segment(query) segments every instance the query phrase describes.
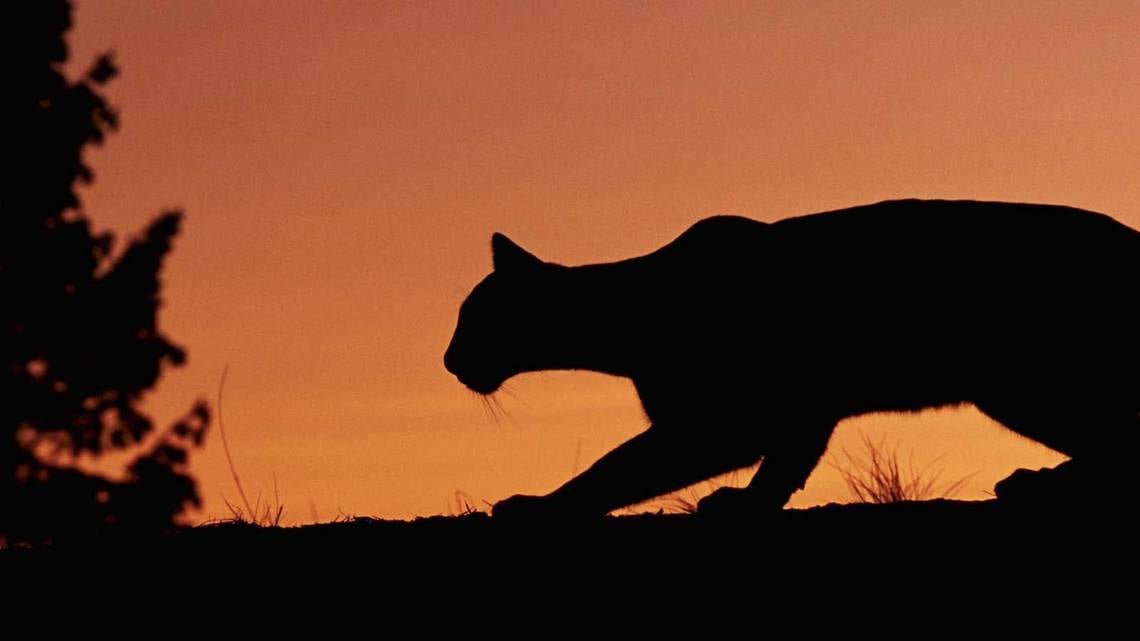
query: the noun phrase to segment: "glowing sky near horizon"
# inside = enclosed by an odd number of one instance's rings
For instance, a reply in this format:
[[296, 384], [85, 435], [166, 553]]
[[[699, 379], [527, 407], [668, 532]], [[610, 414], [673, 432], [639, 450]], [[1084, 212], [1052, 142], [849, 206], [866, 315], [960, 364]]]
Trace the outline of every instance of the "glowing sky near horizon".
[[[83, 193], [88, 212], [99, 225], [129, 234], [166, 206], [185, 208], [187, 221], [166, 269], [162, 328], [189, 350], [190, 364], [165, 376], [148, 406], [167, 421], [200, 397], [213, 399], [223, 367], [229, 365], [224, 415], [232, 453], [249, 495], [272, 496], [274, 477], [289, 523], [349, 514], [403, 517], [454, 510], [457, 490], [481, 505], [512, 494], [546, 492], [646, 425], [629, 382], [588, 373], [533, 374], [517, 378], [501, 401], [512, 416], [495, 424], [441, 363], [464, 294], [490, 269], [489, 235], [501, 230], [545, 259], [571, 264], [614, 260], [652, 251], [707, 214], [734, 213], [766, 220], [897, 197], [944, 197], [1061, 203], [1104, 212], [1140, 229], [1140, 2], [768, 2], [764, 3], [470, 2], [163, 2], [80, 0], [71, 37], [74, 69], [112, 48], [123, 71], [107, 92], [122, 114], [122, 129], [91, 157], [97, 182]], [[1060, 456], [1000, 428], [971, 409], [865, 417], [842, 424], [831, 451], [857, 450], [860, 432], [894, 443], [920, 467], [936, 459], [947, 481], [972, 473], [962, 497], [979, 498], [1012, 469], [1054, 464]], [[200, 517], [229, 515], [221, 499], [236, 497], [216, 429], [193, 461], [207, 505]], [[837, 472], [822, 464], [794, 506], [848, 498]], [[968, 295], [948, 293], [949, 304], [971, 305]]]

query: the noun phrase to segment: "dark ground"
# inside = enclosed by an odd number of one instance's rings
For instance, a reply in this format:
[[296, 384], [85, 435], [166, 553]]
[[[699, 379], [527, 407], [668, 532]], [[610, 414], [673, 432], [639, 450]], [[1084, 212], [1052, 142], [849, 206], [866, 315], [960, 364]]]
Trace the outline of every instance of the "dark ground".
[[228, 567], [289, 567], [297, 571], [341, 569], [406, 577], [493, 571], [547, 581], [559, 574], [569, 580], [583, 573], [622, 574], [622, 570], [713, 578], [740, 574], [867, 572], [955, 573], [970, 570], [992, 575], [1038, 568], [1081, 569], [1111, 560], [1122, 571], [1135, 560], [1136, 531], [1131, 510], [1108, 509], [1104, 506], [1009, 505], [999, 501], [938, 500], [881, 505], [852, 504], [783, 511], [763, 518], [717, 518], [694, 515], [651, 514], [613, 517], [583, 522], [501, 522], [482, 513], [401, 521], [361, 518], [326, 524], [278, 528], [225, 523], [188, 528], [159, 538], [112, 537], [0, 552], [0, 564], [11, 570], [80, 565], [111, 568], [161, 564], [224, 573]]
[[268, 636], [271, 630], [295, 636], [297, 622], [320, 623], [313, 631], [331, 633], [347, 628], [380, 637], [411, 625], [424, 634], [457, 629], [463, 634], [524, 635], [528, 638], [594, 637], [601, 628], [616, 636], [719, 637], [805, 625], [819, 637], [827, 629], [879, 636], [1027, 636], [1028, 629], [1051, 634], [1059, 629], [1090, 635], [1130, 636], [1136, 620], [1136, 531], [1131, 511], [1119, 504], [1072, 507], [940, 500], [914, 503], [834, 505], [782, 512], [763, 519], [717, 519], [695, 515], [648, 515], [612, 517], [581, 523], [505, 523], [481, 513], [404, 522], [366, 519], [290, 528], [221, 524], [190, 528], [155, 539], [112, 537], [39, 548], [0, 550], [0, 577], [10, 596], [2, 602], [11, 613], [21, 612], [27, 598], [51, 605], [54, 617], [74, 618], [71, 607], [107, 612], [176, 612], [160, 631], [169, 632], [173, 621], [207, 622], [212, 629], [235, 625]]

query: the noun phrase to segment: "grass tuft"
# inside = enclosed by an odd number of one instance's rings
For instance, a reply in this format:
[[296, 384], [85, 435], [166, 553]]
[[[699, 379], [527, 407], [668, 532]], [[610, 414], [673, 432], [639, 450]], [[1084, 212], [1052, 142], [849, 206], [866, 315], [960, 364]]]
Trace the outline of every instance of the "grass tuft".
[[905, 501], [920, 501], [939, 497], [950, 498], [959, 493], [972, 474], [948, 483], [939, 483], [943, 470], [931, 469], [942, 458], [940, 457], [923, 467], [914, 466], [913, 457], [909, 457], [905, 465], [900, 460], [897, 446], [891, 449], [882, 438], [877, 442], [861, 433], [863, 453], [857, 456], [844, 448], [842, 455], [845, 461], [838, 463], [832, 460], [827, 463], [841, 474], [855, 502], [881, 504]]

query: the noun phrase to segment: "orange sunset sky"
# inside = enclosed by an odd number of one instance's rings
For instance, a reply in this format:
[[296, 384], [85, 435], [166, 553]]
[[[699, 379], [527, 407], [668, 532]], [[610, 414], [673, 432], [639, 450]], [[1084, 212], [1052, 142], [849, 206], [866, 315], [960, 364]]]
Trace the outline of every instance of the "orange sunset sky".
[[[98, 225], [131, 234], [164, 207], [184, 207], [187, 221], [166, 268], [162, 328], [189, 351], [189, 365], [165, 376], [147, 406], [165, 424], [201, 396], [214, 400], [223, 366], [229, 364], [224, 413], [231, 450], [248, 493], [272, 495], [275, 476], [287, 523], [351, 514], [401, 518], [448, 511], [459, 489], [479, 501], [550, 490], [646, 425], [630, 382], [589, 373], [528, 374], [511, 381], [515, 396], [499, 395], [510, 416], [497, 424], [441, 364], [460, 302], [490, 267], [489, 236], [500, 230], [545, 259], [571, 264], [616, 260], [651, 251], [708, 214], [735, 213], [766, 220], [898, 197], [947, 197], [1059, 203], [1105, 212], [1140, 229], [1140, 3], [1134, 2], [428, 2], [164, 2], [79, 0], [71, 40], [75, 72], [102, 50], [114, 49], [123, 74], [108, 87], [124, 126], [90, 157], [97, 181], [83, 192], [86, 209]], [[960, 497], [980, 498], [1014, 468], [1055, 464], [1061, 456], [1005, 431], [972, 409], [864, 417], [841, 424], [830, 452], [858, 448], [860, 431], [896, 444], [920, 466], [937, 459], [946, 480], [973, 473]], [[230, 515], [221, 498], [237, 499], [215, 425], [205, 449], [192, 458], [207, 506], [195, 519]], [[848, 498], [837, 472], [823, 464], [791, 504], [801, 506]], [[968, 293], [947, 293], [948, 304], [971, 305]]]

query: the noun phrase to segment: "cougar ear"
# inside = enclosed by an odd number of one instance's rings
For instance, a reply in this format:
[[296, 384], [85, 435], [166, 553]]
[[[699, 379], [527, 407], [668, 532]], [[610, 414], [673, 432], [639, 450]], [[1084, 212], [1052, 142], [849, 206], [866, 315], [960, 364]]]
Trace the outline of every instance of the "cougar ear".
[[542, 264], [542, 261], [519, 246], [503, 234], [495, 232], [492, 237], [493, 266], [496, 271], [510, 271], [531, 268]]

